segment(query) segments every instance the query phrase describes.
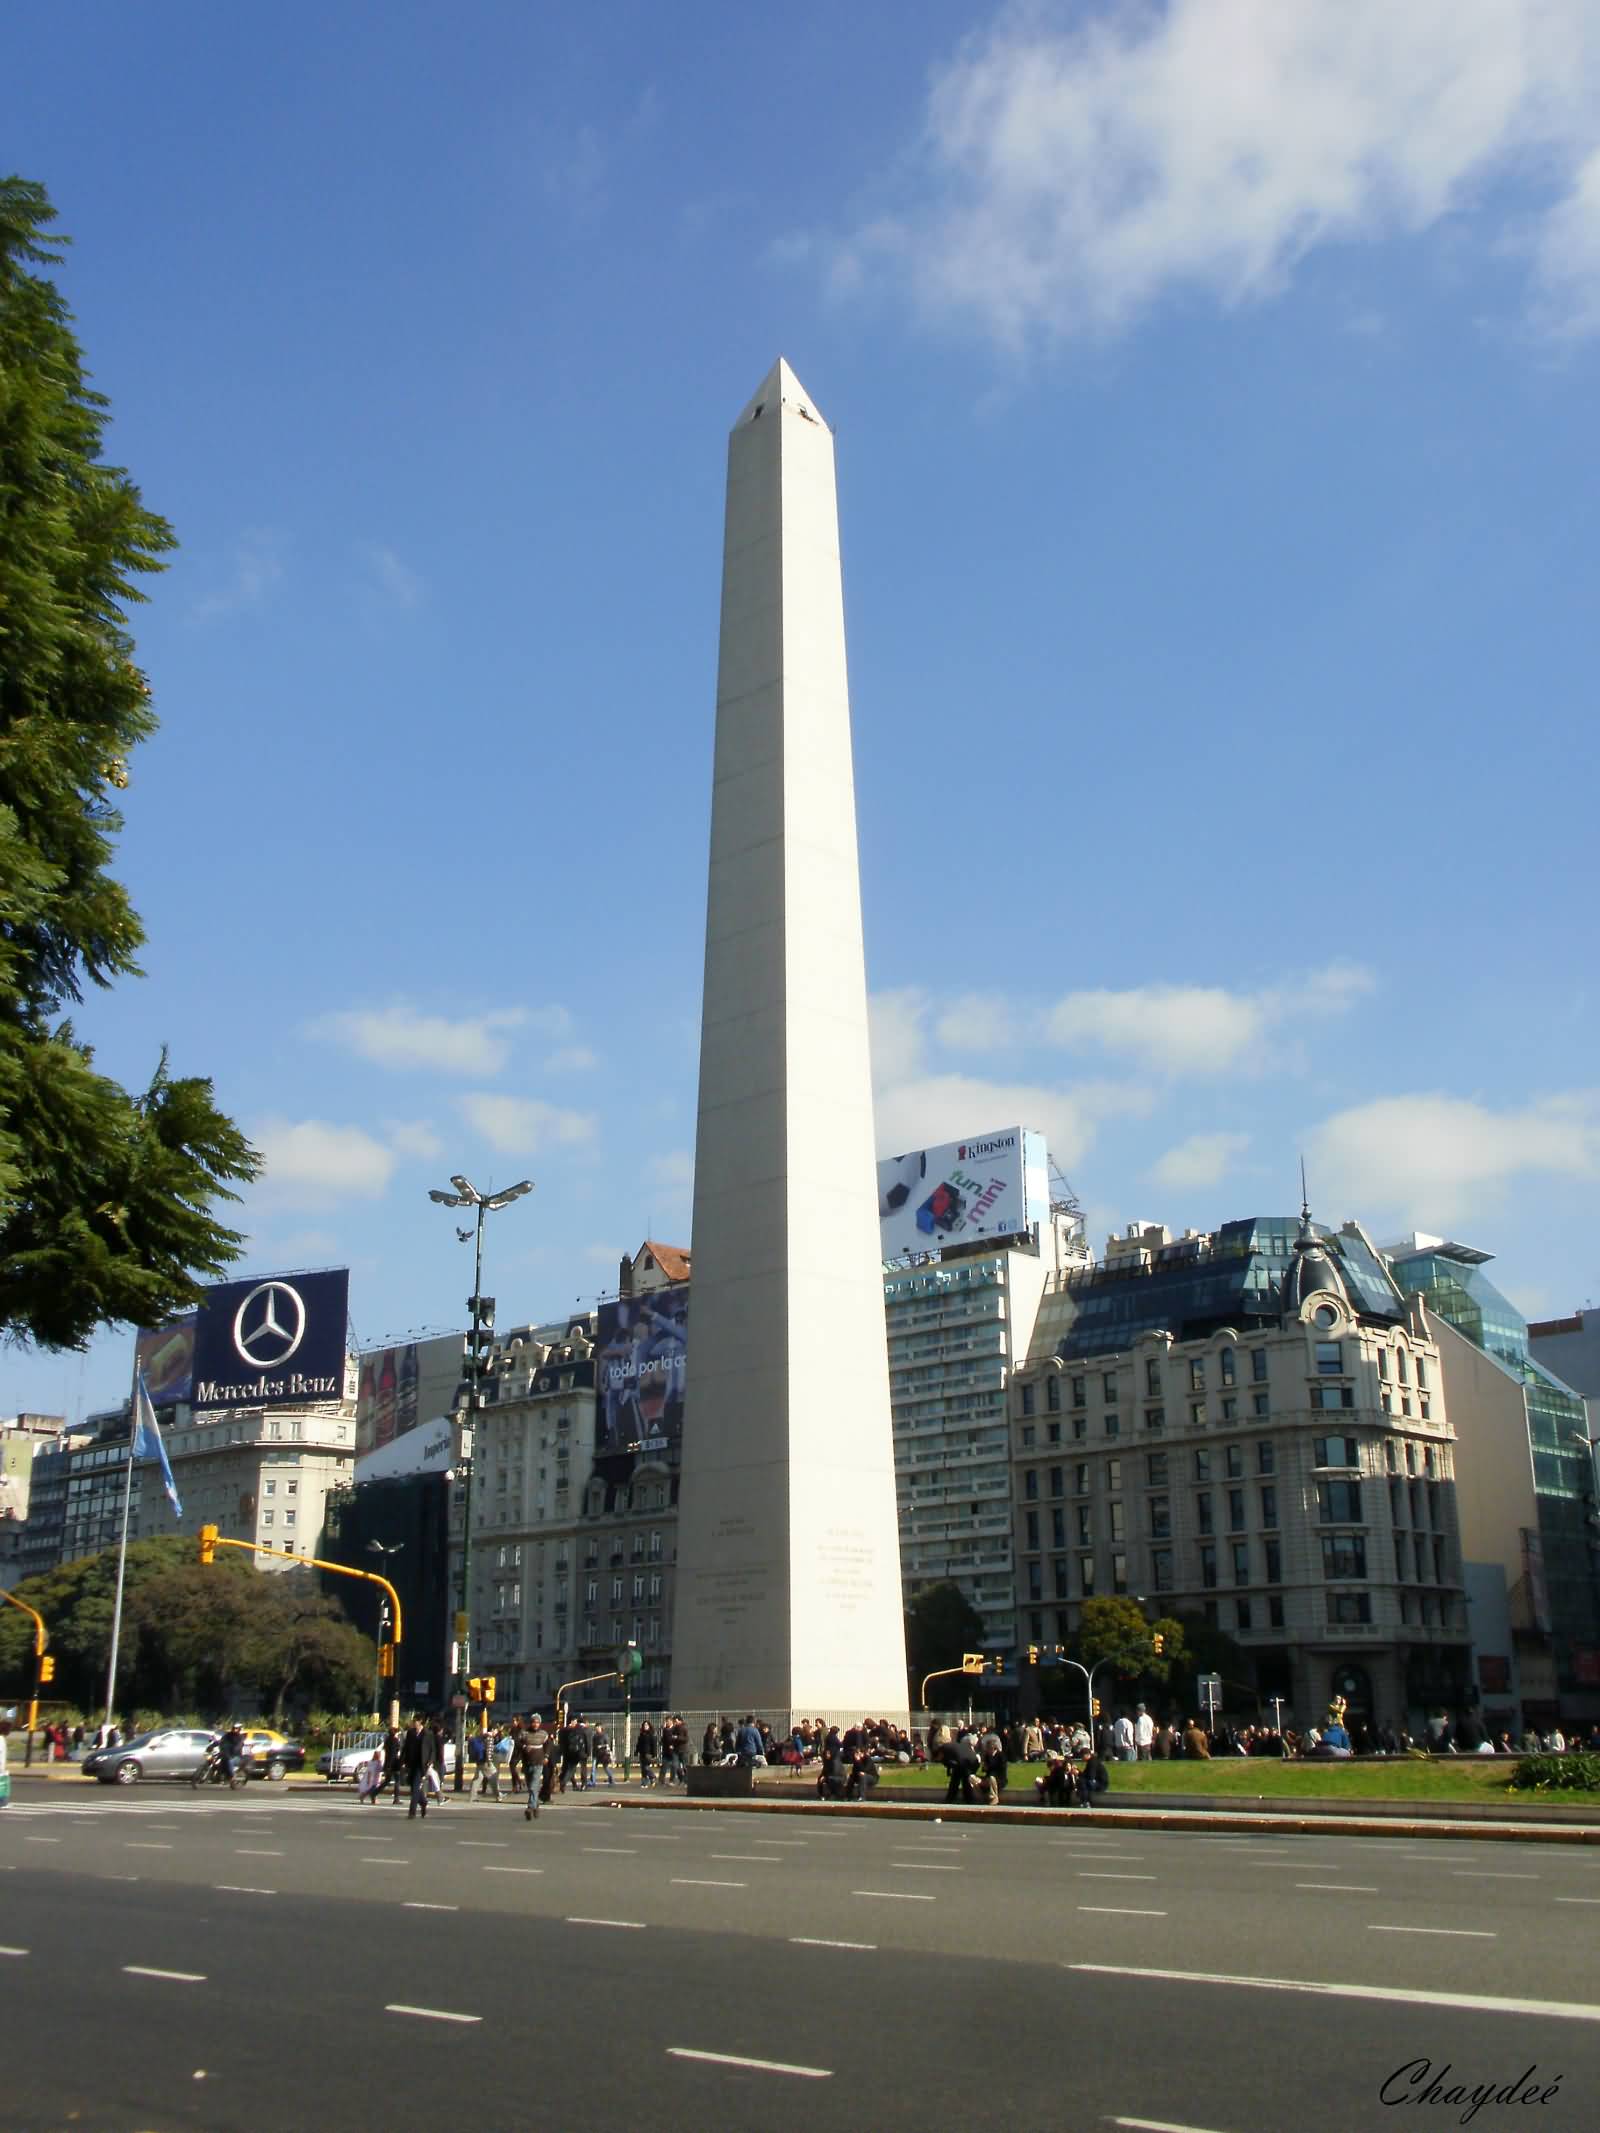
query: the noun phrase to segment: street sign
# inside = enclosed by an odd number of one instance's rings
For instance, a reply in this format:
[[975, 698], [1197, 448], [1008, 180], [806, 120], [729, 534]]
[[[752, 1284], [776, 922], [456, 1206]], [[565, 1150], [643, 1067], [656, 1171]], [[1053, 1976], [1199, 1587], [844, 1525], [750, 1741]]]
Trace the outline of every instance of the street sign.
[[453, 1694], [450, 1699], [450, 1708], [457, 1710], [466, 1710], [468, 1703], [468, 1699], [466, 1695], [458, 1692]]
[[643, 1662], [642, 1655], [636, 1646], [629, 1645], [619, 1649], [616, 1656], [616, 1671], [619, 1678], [638, 1675], [642, 1670]]
[[464, 1640], [468, 1637], [470, 1625], [468, 1613], [463, 1610], [457, 1610], [454, 1617], [454, 1635], [459, 1640]]

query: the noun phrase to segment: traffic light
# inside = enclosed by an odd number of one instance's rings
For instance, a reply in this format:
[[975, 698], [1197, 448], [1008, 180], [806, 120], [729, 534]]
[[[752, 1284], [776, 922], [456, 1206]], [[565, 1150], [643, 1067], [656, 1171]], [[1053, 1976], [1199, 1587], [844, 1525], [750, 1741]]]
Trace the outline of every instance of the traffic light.
[[986, 1664], [985, 1656], [980, 1653], [964, 1653], [962, 1661], [962, 1671], [967, 1674], [980, 1674], [984, 1672]]
[[216, 1524], [203, 1524], [199, 1531], [199, 1560], [202, 1565], [210, 1565], [214, 1562], [215, 1552], [219, 1535], [219, 1530]]
[[482, 1701], [482, 1682], [480, 1677], [469, 1677], [466, 1684], [468, 1699], [470, 1703], [477, 1703]]
[[1097, 1697], [1092, 1700], [1092, 1716], [1098, 1718], [1101, 1716], [1102, 1710], [1101, 1700]]
[[1004, 1656], [1000, 1654], [993, 1654], [990, 1659], [989, 1663], [993, 1671], [998, 1674], [1004, 1671], [1006, 1663]]
[[40, 1657], [38, 1678], [41, 1685], [52, 1682], [55, 1677], [56, 1664], [54, 1656], [46, 1654]]
[[1152, 1638], [1153, 1654], [1158, 1657], [1163, 1656], [1165, 1639], [1163, 1633], [1155, 1632]]
[[1037, 1666], [1040, 1654], [1040, 1647], [1036, 1644], [1030, 1644], [1027, 1649], [1027, 1663], [1031, 1666]]
[[491, 1705], [496, 1701], [497, 1682], [495, 1676], [487, 1676], [482, 1678], [481, 1685], [481, 1700], [486, 1706]]
[[396, 1672], [395, 1647], [391, 1642], [380, 1646], [378, 1657], [378, 1671], [380, 1678], [393, 1678]]

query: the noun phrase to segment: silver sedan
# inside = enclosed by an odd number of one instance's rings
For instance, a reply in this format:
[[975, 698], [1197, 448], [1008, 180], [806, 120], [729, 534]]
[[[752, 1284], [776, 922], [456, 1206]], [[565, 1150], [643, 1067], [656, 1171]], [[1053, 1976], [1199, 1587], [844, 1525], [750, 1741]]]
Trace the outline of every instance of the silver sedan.
[[219, 1735], [204, 1729], [162, 1729], [136, 1736], [114, 1748], [94, 1750], [82, 1763], [83, 1773], [104, 1782], [131, 1785], [143, 1778], [182, 1778], [192, 1776]]

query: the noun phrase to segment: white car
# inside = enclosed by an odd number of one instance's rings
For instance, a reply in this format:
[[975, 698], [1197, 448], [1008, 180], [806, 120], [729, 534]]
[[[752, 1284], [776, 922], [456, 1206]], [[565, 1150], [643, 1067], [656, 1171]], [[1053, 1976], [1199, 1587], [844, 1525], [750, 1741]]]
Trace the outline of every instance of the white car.
[[[384, 1735], [373, 1734], [352, 1745], [346, 1744], [336, 1751], [325, 1752], [318, 1760], [317, 1769], [332, 1782], [354, 1782], [371, 1758], [375, 1747], [381, 1748]], [[445, 1775], [453, 1774], [455, 1763], [454, 1742], [447, 1738], [445, 1744]]]

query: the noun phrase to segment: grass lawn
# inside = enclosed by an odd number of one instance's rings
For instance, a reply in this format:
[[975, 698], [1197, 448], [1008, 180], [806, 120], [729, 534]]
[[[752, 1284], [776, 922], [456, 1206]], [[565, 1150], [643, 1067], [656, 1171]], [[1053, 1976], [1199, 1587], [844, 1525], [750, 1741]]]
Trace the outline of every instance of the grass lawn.
[[[1588, 1792], [1551, 1793], [1511, 1792], [1506, 1785], [1514, 1759], [1443, 1758], [1398, 1758], [1361, 1764], [1276, 1761], [1248, 1758], [1110, 1765], [1113, 1796], [1129, 1797], [1186, 1794], [1241, 1800], [1298, 1798], [1454, 1802], [1479, 1805], [1487, 1810], [1506, 1804], [1576, 1804], [1593, 1806], [1600, 1820], [1600, 1799]], [[882, 1790], [943, 1791], [946, 1781], [943, 1770], [918, 1770], [889, 1765], [883, 1769]], [[1011, 1791], [1028, 1790], [1041, 1765], [1013, 1765]]]

